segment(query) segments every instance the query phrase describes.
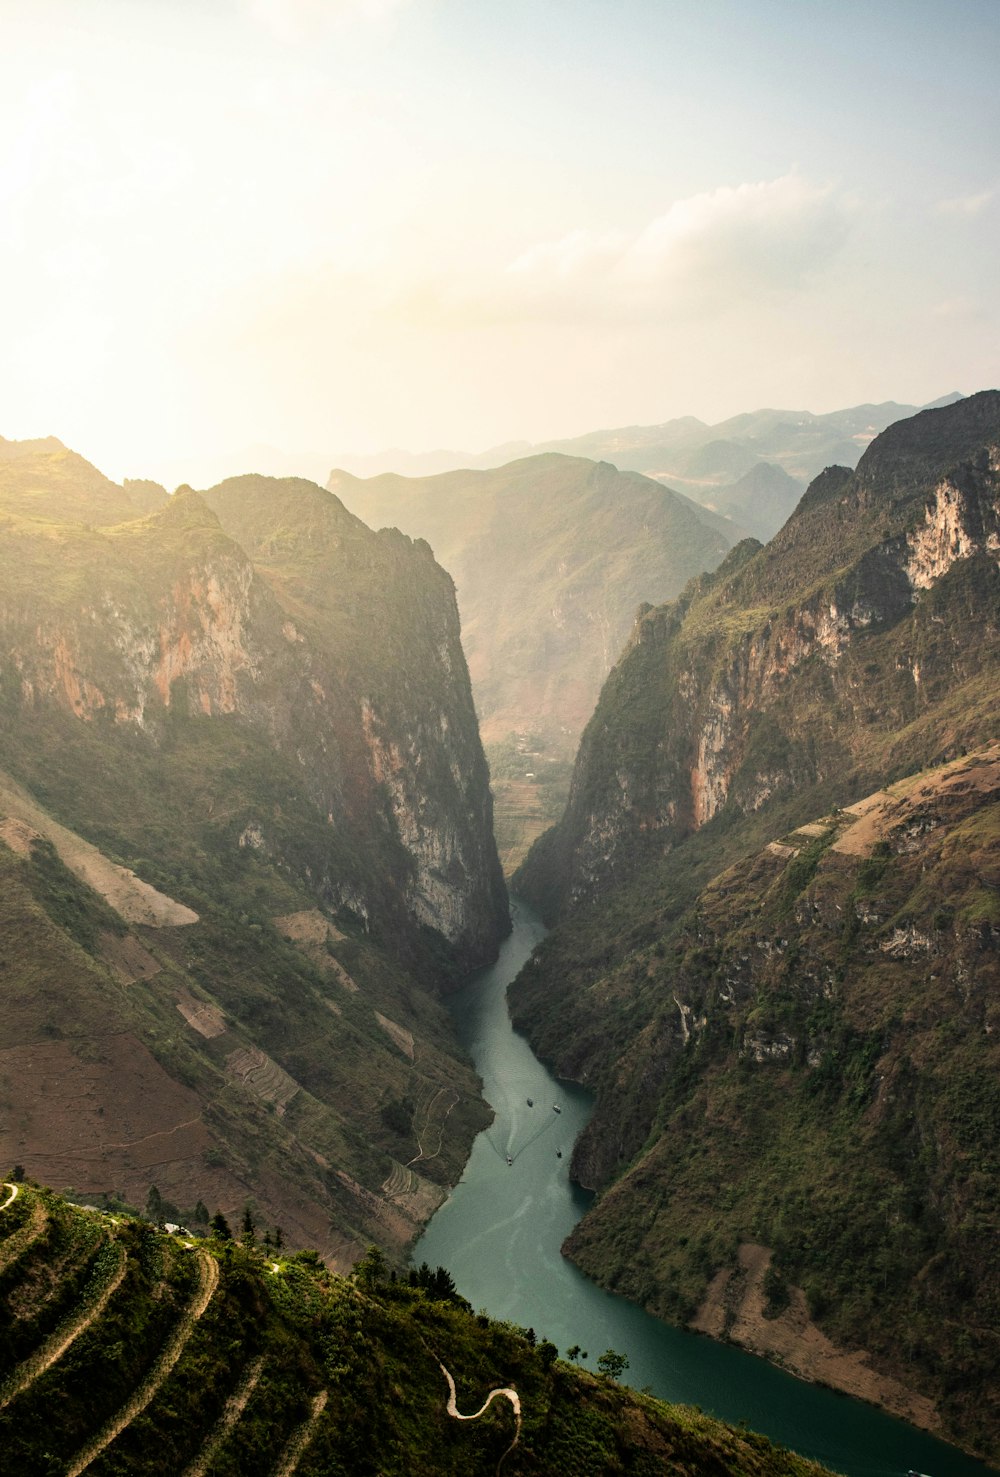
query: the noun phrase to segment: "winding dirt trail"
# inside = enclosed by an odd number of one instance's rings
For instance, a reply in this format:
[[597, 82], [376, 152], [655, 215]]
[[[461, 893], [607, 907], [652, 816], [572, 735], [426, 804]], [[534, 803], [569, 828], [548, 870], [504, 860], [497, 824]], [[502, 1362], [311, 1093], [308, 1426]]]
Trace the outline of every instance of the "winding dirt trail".
[[0, 1411], [46, 1372], [68, 1349], [78, 1337], [86, 1331], [103, 1312], [108, 1302], [122, 1282], [127, 1269], [127, 1257], [123, 1247], [118, 1247], [118, 1264], [94, 1303], [66, 1321], [27, 1359], [14, 1369], [0, 1392]]
[[292, 1477], [300, 1459], [313, 1434], [313, 1429], [328, 1401], [328, 1392], [324, 1389], [314, 1397], [309, 1417], [297, 1429], [286, 1443], [272, 1477]]
[[195, 1324], [207, 1310], [219, 1282], [219, 1265], [213, 1256], [198, 1251], [199, 1281], [191, 1303], [145, 1379], [136, 1390], [131, 1399], [99, 1432], [67, 1467], [65, 1477], [78, 1477], [96, 1458], [152, 1401], [178, 1361], [193, 1331]]
[[458, 1411], [456, 1401], [456, 1389], [454, 1379], [446, 1367], [439, 1361], [439, 1366], [447, 1381], [449, 1388], [449, 1396], [446, 1409], [449, 1416], [461, 1420], [475, 1420], [483, 1416], [495, 1398], [505, 1398], [509, 1400], [514, 1412], [516, 1425], [514, 1439], [502, 1455], [495, 1470], [499, 1473], [503, 1463], [518, 1444], [521, 1432], [521, 1404], [517, 1391], [511, 1387], [496, 1388], [490, 1391], [485, 1401], [479, 1410], [473, 1414], [464, 1415]]
[[185, 1470], [181, 1477], [203, 1477], [222, 1443], [239, 1420], [262, 1374], [266, 1356], [260, 1355], [251, 1364], [237, 1388], [226, 1403], [222, 1413], [209, 1435], [197, 1457]]
[[8, 1189], [10, 1193], [4, 1202], [0, 1206], [0, 1211], [7, 1209], [17, 1197], [20, 1189], [16, 1183], [3, 1182], [3, 1188]]
[[0, 1272], [4, 1271], [25, 1249], [43, 1233], [48, 1220], [48, 1215], [43, 1203], [39, 1199], [33, 1206], [28, 1221], [10, 1236], [0, 1243]]

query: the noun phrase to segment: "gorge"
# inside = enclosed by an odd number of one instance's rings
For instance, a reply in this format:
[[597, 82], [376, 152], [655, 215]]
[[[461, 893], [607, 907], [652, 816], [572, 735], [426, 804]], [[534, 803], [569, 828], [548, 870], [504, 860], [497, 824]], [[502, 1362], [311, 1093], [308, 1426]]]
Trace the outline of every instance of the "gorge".
[[[551, 1273], [519, 1303], [492, 1305], [504, 1287], [476, 1281], [489, 1310], [571, 1345], [583, 1337], [543, 1295], [576, 1272], [555, 1259], [558, 1240], [587, 1275], [661, 1319], [730, 1340], [886, 1407], [988, 1457], [996, 1453], [996, 1021], [998, 760], [994, 726], [1000, 534], [1000, 396], [990, 391], [890, 426], [851, 469], [827, 468], [768, 546], [745, 539], [658, 607], [644, 602], [582, 739], [565, 813], [520, 866], [515, 885], [553, 928], [529, 961], [526, 913], [503, 958], [523, 964], [511, 990], [515, 1023], [554, 1071], [590, 1090], [539, 1112], [552, 1083], [532, 1074], [500, 1103], [482, 1058], [489, 1112], [441, 998], [494, 955], [508, 927], [506, 894], [492, 833], [491, 797], [450, 579], [421, 538], [369, 529], [329, 492], [299, 479], [237, 478], [201, 493], [111, 482], [58, 444], [5, 449], [1, 464], [0, 825], [5, 947], [0, 1143], [12, 1166], [107, 1207], [207, 1225], [210, 1207], [251, 1218], [345, 1274], [372, 1242], [396, 1265], [455, 1184], [480, 1130], [468, 1175], [514, 1191], [533, 1163], [542, 1179], [502, 1212], [477, 1191], [490, 1225], [457, 1221], [463, 1186], [426, 1233], [465, 1291], [465, 1252], [522, 1270], [546, 1183], [562, 1187], [545, 1235]], [[588, 497], [630, 498], [712, 533], [642, 479], [555, 462]], [[910, 1465], [965, 1473], [961, 1458], [915, 1447]], [[516, 1235], [496, 1251], [486, 1233], [508, 1221]], [[732, 1352], [699, 1340], [711, 1369]], [[513, 486], [539, 470], [515, 464]]]

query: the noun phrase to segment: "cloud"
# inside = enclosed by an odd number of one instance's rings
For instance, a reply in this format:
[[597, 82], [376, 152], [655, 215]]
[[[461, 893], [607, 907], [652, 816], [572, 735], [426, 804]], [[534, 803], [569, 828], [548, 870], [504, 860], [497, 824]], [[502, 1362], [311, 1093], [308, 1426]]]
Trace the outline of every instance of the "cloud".
[[936, 205], [935, 209], [938, 214], [969, 217], [977, 216], [992, 202], [996, 194], [995, 189], [987, 189], [979, 193], [942, 199]]
[[743, 293], [786, 293], [801, 288], [838, 253], [849, 231], [855, 203], [829, 186], [816, 186], [793, 172], [773, 180], [722, 187], [678, 201], [635, 233], [576, 230], [559, 239], [532, 245], [509, 264], [501, 296], [510, 308], [535, 316], [599, 315], [719, 309]]
[[377, 22], [388, 20], [410, 0], [243, 0], [251, 17], [280, 39], [292, 42], [302, 40], [318, 29], [333, 24], [356, 21]]

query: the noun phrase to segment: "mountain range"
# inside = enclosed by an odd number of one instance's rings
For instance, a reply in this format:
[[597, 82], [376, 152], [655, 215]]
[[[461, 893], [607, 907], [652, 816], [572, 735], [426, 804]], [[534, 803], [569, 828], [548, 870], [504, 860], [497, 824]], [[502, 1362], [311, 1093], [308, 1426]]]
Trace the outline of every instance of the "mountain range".
[[[437, 451], [415, 455], [399, 449], [371, 456], [340, 455], [337, 467], [364, 479], [389, 473], [422, 478], [461, 469], [489, 469], [512, 461], [553, 452], [598, 461], [607, 461], [623, 471], [637, 471], [685, 492], [690, 498], [728, 515], [757, 537], [770, 538], [787, 518], [808, 482], [831, 463], [854, 467], [873, 437], [894, 422], [917, 413], [919, 407], [883, 401], [818, 415], [802, 410], [764, 409], [743, 413], [711, 425], [689, 415], [658, 424], [617, 427], [539, 443], [507, 442], [480, 453]], [[944, 406], [963, 398], [955, 391], [923, 409]]]

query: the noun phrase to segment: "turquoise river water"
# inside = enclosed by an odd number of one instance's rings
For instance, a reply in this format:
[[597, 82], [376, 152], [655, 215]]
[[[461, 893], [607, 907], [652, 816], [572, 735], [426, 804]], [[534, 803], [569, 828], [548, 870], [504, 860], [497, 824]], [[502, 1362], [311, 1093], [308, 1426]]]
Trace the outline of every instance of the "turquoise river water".
[[564, 1352], [574, 1344], [589, 1352], [586, 1366], [594, 1370], [598, 1356], [609, 1346], [628, 1355], [627, 1382], [669, 1401], [693, 1404], [731, 1422], [744, 1421], [755, 1430], [850, 1477], [900, 1477], [911, 1469], [935, 1477], [988, 1477], [989, 1467], [859, 1401], [806, 1383], [732, 1347], [669, 1326], [593, 1284], [560, 1255], [560, 1245], [591, 1199], [569, 1181], [572, 1145], [593, 1110], [590, 1093], [553, 1077], [509, 1024], [505, 990], [546, 930], [523, 902], [514, 907], [514, 929], [494, 966], [478, 973], [449, 1002], [458, 1032], [483, 1080], [485, 1097], [495, 1110], [495, 1122], [477, 1138], [462, 1180], [434, 1217], [414, 1251], [415, 1260], [448, 1267], [461, 1293], [480, 1311], [533, 1328]]

